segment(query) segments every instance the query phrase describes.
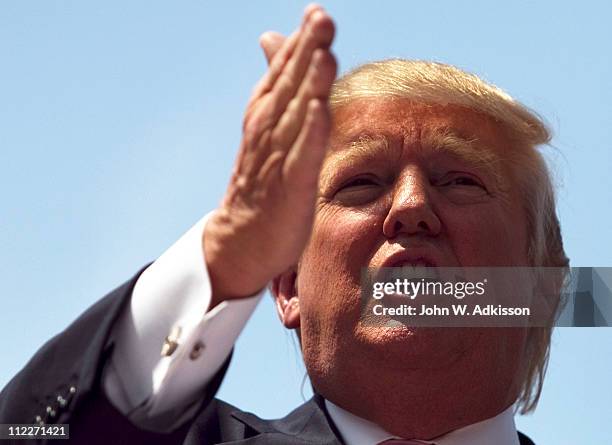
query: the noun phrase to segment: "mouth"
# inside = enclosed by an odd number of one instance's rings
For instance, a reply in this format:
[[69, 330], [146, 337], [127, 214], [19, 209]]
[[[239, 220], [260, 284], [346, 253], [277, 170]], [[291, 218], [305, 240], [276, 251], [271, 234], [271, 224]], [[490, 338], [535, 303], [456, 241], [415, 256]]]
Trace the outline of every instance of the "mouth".
[[437, 267], [440, 263], [428, 252], [420, 252], [412, 250], [404, 250], [391, 255], [383, 263], [380, 267], [385, 268], [426, 268]]
[[374, 271], [374, 280], [380, 282], [392, 282], [398, 279], [437, 279], [437, 270], [438, 262], [431, 256], [423, 252], [416, 253], [412, 251], [401, 251], [388, 257], [379, 268]]
[[388, 266], [383, 267], [404, 268], [420, 268], [425, 267], [427, 268], [432, 267], [436, 267], [436, 265], [433, 261], [423, 258], [419, 258], [412, 260], [403, 260], [395, 262]]

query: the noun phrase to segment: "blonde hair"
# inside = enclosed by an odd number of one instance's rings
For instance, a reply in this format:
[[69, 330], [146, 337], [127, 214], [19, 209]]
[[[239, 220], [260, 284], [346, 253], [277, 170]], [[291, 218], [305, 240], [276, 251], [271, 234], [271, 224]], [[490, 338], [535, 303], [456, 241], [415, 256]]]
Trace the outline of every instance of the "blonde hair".
[[[559, 292], [567, 274], [569, 261], [564, 252], [559, 222], [556, 214], [554, 189], [545, 159], [537, 148], [551, 141], [551, 133], [540, 117], [499, 88], [486, 82], [477, 76], [450, 65], [434, 62], [398, 59], [392, 59], [363, 64], [336, 80], [331, 92], [330, 103], [332, 111], [357, 99], [388, 97], [412, 99], [416, 102], [462, 106], [489, 116], [502, 125], [513, 142], [514, 151], [509, 160], [517, 168], [513, 168], [514, 179], [523, 193], [529, 237], [528, 255], [531, 267], [556, 267], [562, 270], [558, 288]], [[525, 353], [526, 367], [516, 407], [524, 414], [534, 410], [540, 397], [549, 356], [552, 328], [532, 327], [528, 334]]]

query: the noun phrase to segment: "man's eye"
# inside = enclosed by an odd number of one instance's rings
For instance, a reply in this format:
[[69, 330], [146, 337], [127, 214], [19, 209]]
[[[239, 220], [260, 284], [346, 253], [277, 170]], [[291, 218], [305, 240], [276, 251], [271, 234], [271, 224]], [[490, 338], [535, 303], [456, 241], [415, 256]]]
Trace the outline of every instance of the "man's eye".
[[476, 186], [480, 186], [482, 185], [472, 178], [468, 177], [458, 177], [456, 178], [451, 179], [453, 180], [448, 181], [446, 185], [463, 185]]
[[340, 187], [340, 190], [357, 187], [370, 186], [375, 185], [373, 186], [378, 185], [376, 181], [371, 178], [367, 177], [361, 177], [350, 180], [346, 183]]
[[451, 176], [440, 181], [440, 186], [456, 186], [477, 187], [485, 189], [485, 186], [477, 179], [472, 176], [466, 175], [458, 175], [456, 176]]
[[383, 191], [382, 182], [375, 176], [370, 176], [366, 175], [352, 178], [343, 183], [343, 184], [335, 189], [334, 200], [338, 203], [345, 206], [358, 206], [367, 204], [377, 199]]

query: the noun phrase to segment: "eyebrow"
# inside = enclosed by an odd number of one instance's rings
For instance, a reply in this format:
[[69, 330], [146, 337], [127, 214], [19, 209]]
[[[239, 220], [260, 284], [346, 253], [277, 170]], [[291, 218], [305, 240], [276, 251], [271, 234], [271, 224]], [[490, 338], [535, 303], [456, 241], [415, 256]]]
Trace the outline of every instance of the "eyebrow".
[[[445, 128], [423, 133], [417, 151], [423, 153], [428, 151], [434, 153], [446, 153], [477, 168], [492, 177], [499, 187], [504, 183], [501, 168], [502, 158], [489, 147], [485, 146], [476, 138], [467, 138], [449, 128]], [[398, 163], [402, 153], [402, 149], [391, 143], [386, 135], [377, 135], [361, 134], [344, 143], [342, 148], [330, 152], [326, 158], [324, 171], [336, 172], [338, 166], [342, 165], [373, 162], [380, 159], [382, 154], [382, 159], [395, 159]]]
[[342, 144], [342, 148], [334, 151], [330, 151], [326, 157], [325, 161], [335, 163], [341, 162], [344, 163], [350, 163], [356, 161], [365, 161], [379, 159], [381, 152], [386, 157], [397, 157], [402, 154], [389, 143], [389, 139], [384, 135], [378, 135], [360, 134], [358, 137], [350, 139], [349, 141]]
[[503, 176], [501, 167], [503, 159], [490, 147], [484, 144], [476, 138], [467, 138], [449, 129], [445, 129], [427, 133], [423, 139], [423, 146], [429, 147], [435, 151], [447, 153], [481, 170], [493, 178], [498, 186], [504, 184]]

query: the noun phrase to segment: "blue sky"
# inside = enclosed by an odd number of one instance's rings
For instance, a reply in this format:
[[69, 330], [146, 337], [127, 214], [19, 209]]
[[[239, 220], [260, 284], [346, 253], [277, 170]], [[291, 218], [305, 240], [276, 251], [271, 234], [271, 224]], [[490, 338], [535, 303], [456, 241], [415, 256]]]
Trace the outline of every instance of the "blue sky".
[[[0, 8], [0, 196], [2, 203], [0, 218], [0, 344], [2, 351], [0, 386], [7, 382], [47, 338], [61, 330], [89, 305], [152, 260], [221, 199], [239, 141], [242, 112], [252, 87], [266, 67], [256, 41], [260, 33], [271, 28], [287, 34], [297, 25], [305, 2], [108, 1], [102, 2], [50, 1], [46, 2], [4, 2]], [[609, 55], [611, 6], [604, 2], [360, 2], [324, 2], [336, 21], [338, 30], [335, 49], [342, 72], [364, 61], [392, 57], [428, 59], [455, 64], [485, 77], [539, 112], [554, 130], [553, 147], [544, 149], [554, 168], [565, 246], [574, 266], [612, 266], [611, 204], [612, 60]], [[517, 418], [518, 426], [540, 444], [612, 443], [612, 387], [612, 329], [563, 328], [555, 333], [549, 373], [539, 409], [531, 416]], [[276, 319], [269, 299], [263, 300], [239, 341], [233, 363], [219, 397], [267, 417], [282, 415], [300, 402], [303, 370], [292, 335], [283, 330]], [[302, 393], [310, 395], [307, 382]]]

